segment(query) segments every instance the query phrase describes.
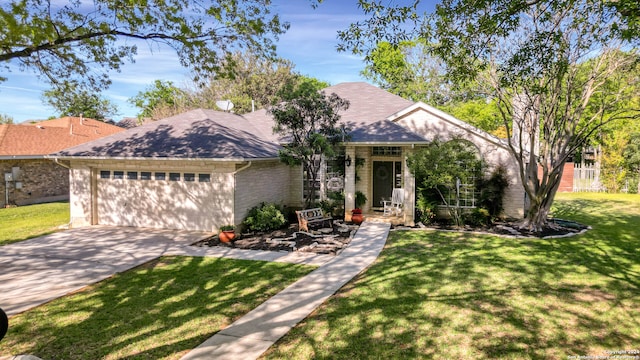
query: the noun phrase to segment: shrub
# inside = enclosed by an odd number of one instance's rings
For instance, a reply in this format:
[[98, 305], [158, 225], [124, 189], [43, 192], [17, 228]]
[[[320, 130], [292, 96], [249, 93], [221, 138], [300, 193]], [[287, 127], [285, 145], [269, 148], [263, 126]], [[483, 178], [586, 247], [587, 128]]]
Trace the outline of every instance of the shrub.
[[503, 211], [503, 201], [506, 188], [510, 185], [506, 173], [506, 169], [500, 165], [492, 172], [489, 178], [480, 180], [478, 186], [480, 193], [478, 205], [479, 207], [487, 210], [491, 219], [499, 217]]
[[488, 210], [483, 208], [476, 208], [471, 212], [463, 215], [463, 223], [473, 226], [480, 226], [489, 225], [491, 218], [490, 214]]
[[235, 226], [233, 225], [223, 225], [219, 227], [219, 230], [222, 231], [226, 231], [235, 230]]
[[416, 205], [419, 211], [419, 219], [424, 225], [428, 225], [434, 223], [436, 219], [437, 215], [437, 202], [429, 200], [423, 196], [419, 195]]
[[362, 208], [362, 206], [366, 203], [367, 199], [366, 195], [360, 191], [356, 191], [355, 196], [355, 207], [358, 208]]
[[281, 228], [286, 222], [285, 217], [278, 207], [274, 204], [261, 203], [260, 205], [253, 208], [249, 211], [247, 218], [243, 221], [243, 225], [250, 231], [260, 231], [265, 232], [275, 230]]
[[344, 211], [344, 193], [341, 191], [329, 191], [327, 194], [328, 199], [320, 201], [318, 205], [323, 211], [326, 215], [335, 216], [340, 216]]

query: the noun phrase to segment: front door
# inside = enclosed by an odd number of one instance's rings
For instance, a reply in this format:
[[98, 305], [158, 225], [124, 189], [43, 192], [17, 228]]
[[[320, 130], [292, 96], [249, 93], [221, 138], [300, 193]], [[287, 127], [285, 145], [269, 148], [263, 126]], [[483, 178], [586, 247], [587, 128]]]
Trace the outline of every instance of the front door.
[[390, 200], [392, 195], [392, 190], [394, 186], [394, 161], [373, 161], [373, 197], [371, 200], [371, 207], [377, 208], [378, 207], [382, 207], [382, 200]]

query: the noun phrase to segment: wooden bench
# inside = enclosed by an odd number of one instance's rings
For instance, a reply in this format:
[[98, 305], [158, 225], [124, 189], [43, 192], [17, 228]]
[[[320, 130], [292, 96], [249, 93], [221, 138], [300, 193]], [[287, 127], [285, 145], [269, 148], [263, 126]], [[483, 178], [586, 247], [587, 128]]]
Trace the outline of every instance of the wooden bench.
[[330, 217], [326, 217], [323, 212], [321, 208], [311, 208], [313, 209], [308, 209], [296, 211], [299, 227], [299, 231], [309, 231], [308, 226], [312, 224], [323, 223], [327, 221], [331, 221], [333, 219]]

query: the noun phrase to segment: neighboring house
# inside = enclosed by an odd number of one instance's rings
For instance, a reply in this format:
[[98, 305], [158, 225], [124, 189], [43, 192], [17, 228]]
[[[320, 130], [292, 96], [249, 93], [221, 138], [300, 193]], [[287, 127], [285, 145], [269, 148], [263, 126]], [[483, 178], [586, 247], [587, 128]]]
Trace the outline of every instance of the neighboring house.
[[[272, 133], [273, 120], [265, 110], [241, 115], [199, 109], [131, 129], [125, 132], [67, 149], [54, 156], [70, 168], [71, 221], [74, 226], [101, 224], [127, 226], [216, 231], [220, 225], [241, 223], [250, 208], [264, 201], [278, 203], [284, 206], [299, 207], [303, 204], [303, 174], [300, 167], [289, 167], [278, 160], [278, 136]], [[414, 224], [415, 180], [407, 168], [405, 156], [436, 138], [442, 140], [463, 139], [475, 144], [479, 154], [492, 168], [500, 164], [507, 168], [510, 183], [504, 203], [506, 216], [523, 217], [524, 194], [515, 163], [501, 140], [421, 102], [414, 103], [365, 83], [343, 83], [324, 89], [327, 94], [334, 93], [350, 101], [349, 109], [341, 113], [341, 121], [350, 132], [350, 138], [344, 142], [345, 157], [351, 160], [344, 170], [345, 218], [350, 220], [350, 210], [354, 208], [354, 198], [357, 191], [364, 192], [369, 200], [362, 209], [367, 213], [380, 208], [382, 199], [390, 198], [393, 188], [405, 189], [403, 223]], [[325, 172], [319, 186], [323, 192], [325, 182], [335, 180], [329, 172]]]
[[57, 119], [44, 121], [31, 124], [0, 124], [0, 189], [1, 195], [0, 206], [4, 207], [8, 204], [24, 205], [43, 202], [65, 200], [69, 198], [69, 170], [45, 156], [57, 152], [65, 148], [124, 131], [124, 129], [95, 120], [70, 117]]

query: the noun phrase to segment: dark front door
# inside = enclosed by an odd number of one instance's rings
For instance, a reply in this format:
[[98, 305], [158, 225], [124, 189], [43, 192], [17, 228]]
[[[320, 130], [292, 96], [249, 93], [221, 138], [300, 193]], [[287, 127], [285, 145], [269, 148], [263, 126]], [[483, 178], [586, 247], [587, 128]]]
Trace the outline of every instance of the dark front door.
[[390, 200], [392, 195], [392, 191], [394, 184], [394, 162], [390, 161], [373, 161], [373, 199], [371, 199], [371, 207], [382, 207], [381, 200]]

